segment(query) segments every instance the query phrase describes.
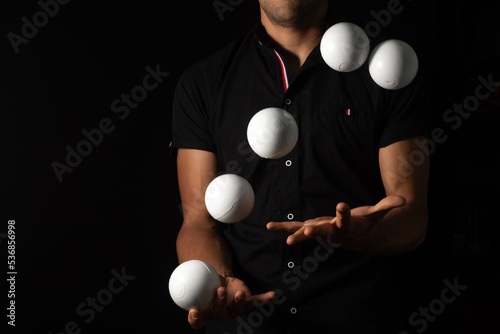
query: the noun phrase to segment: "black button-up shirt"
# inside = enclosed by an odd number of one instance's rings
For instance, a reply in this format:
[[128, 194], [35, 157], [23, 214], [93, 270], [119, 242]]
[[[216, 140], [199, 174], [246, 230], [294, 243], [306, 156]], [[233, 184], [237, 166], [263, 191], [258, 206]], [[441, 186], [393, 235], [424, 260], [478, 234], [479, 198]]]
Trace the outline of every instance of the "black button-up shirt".
[[[335, 216], [335, 205], [342, 201], [353, 207], [375, 204], [385, 196], [378, 161], [379, 149], [397, 141], [427, 134], [425, 98], [421, 94], [419, 78], [403, 89], [395, 91], [385, 90], [376, 85], [369, 75], [367, 62], [358, 70], [348, 73], [335, 72], [325, 64], [317, 46], [297, 73], [293, 73], [285, 58], [266, 44], [259, 27], [187, 70], [180, 79], [174, 101], [173, 130], [173, 147], [206, 150], [216, 153], [221, 171], [240, 175], [249, 181], [255, 191], [255, 204], [252, 212], [245, 220], [232, 224], [223, 224], [222, 230], [233, 256], [235, 276], [245, 281], [254, 294], [276, 289], [280, 293], [270, 315], [263, 310], [253, 310], [261, 315], [249, 313], [223, 327], [229, 334], [249, 325], [255, 333], [269, 325], [292, 332], [307, 322], [306, 328], [354, 333], [382, 326], [397, 305], [394, 292], [393, 259], [363, 255], [317, 240], [310, 240], [290, 247], [286, 243], [286, 233], [266, 230], [268, 221], [305, 220], [322, 216]], [[299, 126], [299, 138], [296, 147], [285, 157], [274, 160], [262, 159], [251, 150], [246, 137], [247, 125], [254, 114], [266, 107], [280, 107], [291, 113]]]

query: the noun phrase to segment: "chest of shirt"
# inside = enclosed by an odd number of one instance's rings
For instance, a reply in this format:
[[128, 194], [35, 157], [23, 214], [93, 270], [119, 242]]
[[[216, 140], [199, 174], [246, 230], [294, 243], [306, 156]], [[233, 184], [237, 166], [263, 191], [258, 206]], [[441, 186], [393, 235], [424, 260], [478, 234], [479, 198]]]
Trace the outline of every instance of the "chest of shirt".
[[246, 66], [238, 66], [238, 71], [228, 71], [221, 81], [215, 93], [210, 112], [210, 129], [216, 145], [220, 162], [223, 167], [234, 161], [245, 164], [255, 160], [249, 148], [246, 136], [247, 125], [255, 113], [267, 107], [280, 107], [291, 113], [299, 127], [299, 147], [302, 152], [314, 151], [316, 156], [324, 159], [337, 158], [339, 154], [348, 154], [353, 151], [358, 156], [377, 151], [384, 115], [384, 101], [376, 89], [367, 81], [364, 72], [368, 70], [364, 66], [355, 73], [339, 73], [330, 69], [324, 64], [318, 64], [297, 75], [290, 84], [285, 93], [283, 86], [282, 72], [278, 63], [274, 66], [249, 62]]

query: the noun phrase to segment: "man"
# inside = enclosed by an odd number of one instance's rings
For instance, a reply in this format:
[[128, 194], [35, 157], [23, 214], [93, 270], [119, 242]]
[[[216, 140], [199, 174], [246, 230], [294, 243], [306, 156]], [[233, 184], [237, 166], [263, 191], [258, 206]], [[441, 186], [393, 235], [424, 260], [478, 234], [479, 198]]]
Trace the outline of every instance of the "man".
[[[177, 148], [178, 177], [184, 217], [177, 241], [178, 259], [182, 262], [193, 259], [203, 260], [213, 265], [220, 275], [222, 286], [218, 289], [212, 306], [205, 310], [190, 309], [187, 319], [194, 329], [206, 328], [208, 333], [317, 333], [389, 333], [394, 330], [397, 320], [398, 297], [396, 285], [397, 255], [415, 249], [424, 241], [427, 224], [427, 202], [428, 155], [423, 151], [417, 164], [411, 162], [410, 155], [421, 150], [417, 142], [426, 142], [426, 109], [418, 77], [412, 84], [398, 91], [387, 91], [377, 86], [369, 76], [366, 64], [355, 72], [339, 73], [327, 67], [319, 52], [320, 38], [330, 24], [328, 0], [260, 0], [261, 25], [232, 44], [189, 69], [179, 82], [174, 103], [173, 128], [173, 147]], [[252, 152], [246, 139], [246, 126], [255, 113], [266, 107], [281, 107], [293, 115], [299, 126], [299, 143], [284, 159], [263, 160]], [[256, 198], [253, 211], [244, 221], [233, 224], [221, 224], [210, 217], [204, 205], [204, 192], [211, 180], [220, 172], [236, 173], [247, 179], [254, 188]]]

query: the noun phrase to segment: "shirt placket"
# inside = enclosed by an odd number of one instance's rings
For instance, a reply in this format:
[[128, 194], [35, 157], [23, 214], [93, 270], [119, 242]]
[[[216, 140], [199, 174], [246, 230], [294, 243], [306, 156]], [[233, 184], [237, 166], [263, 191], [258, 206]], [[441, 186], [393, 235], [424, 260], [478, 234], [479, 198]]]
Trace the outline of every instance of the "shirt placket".
[[[280, 213], [281, 221], [301, 221], [299, 190], [299, 173], [300, 163], [299, 159], [300, 143], [300, 138], [297, 145], [289, 154], [278, 161], [280, 172], [280, 186], [281, 190]], [[300, 310], [298, 303], [303, 290], [303, 277], [300, 272], [302, 261], [302, 243], [291, 246], [286, 245], [286, 236], [285, 234], [281, 266], [281, 271], [287, 278], [284, 288], [287, 293], [287, 306], [290, 316], [295, 316]], [[300, 129], [299, 116], [299, 101], [297, 91], [292, 87], [288, 89], [282, 102], [281, 108], [288, 111], [294, 118]], [[294, 284], [290, 284], [293, 280]]]

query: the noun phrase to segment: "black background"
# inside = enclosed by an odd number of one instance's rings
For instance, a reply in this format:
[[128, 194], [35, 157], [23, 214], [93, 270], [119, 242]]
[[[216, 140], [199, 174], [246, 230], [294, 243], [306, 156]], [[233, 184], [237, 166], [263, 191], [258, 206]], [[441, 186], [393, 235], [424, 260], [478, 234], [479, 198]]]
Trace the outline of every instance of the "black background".
[[[11, 32], [21, 35], [24, 16], [32, 22], [33, 15], [41, 10], [36, 1], [9, 1], [1, 4], [1, 156], [1, 233], [7, 233], [7, 220], [16, 221], [16, 333], [62, 333], [67, 323], [74, 321], [82, 333], [190, 333], [185, 312], [172, 303], [167, 290], [168, 277], [176, 266], [175, 239], [181, 223], [175, 164], [169, 153], [173, 93], [180, 74], [193, 63], [221, 47], [253, 26], [258, 17], [258, 1], [225, 1], [233, 9], [218, 16], [212, 1], [72, 1], [59, 7], [59, 11], [16, 53], [6, 35]], [[429, 207], [431, 215], [427, 242], [409, 258], [415, 261], [409, 274], [402, 329], [414, 332], [422, 327], [408, 325], [408, 317], [437, 298], [445, 287], [443, 281], [456, 279], [468, 288], [434, 320], [429, 322], [425, 333], [468, 333], [495, 326], [500, 295], [499, 276], [492, 271], [498, 262], [499, 248], [496, 244], [499, 235], [497, 214], [500, 159], [498, 155], [500, 111], [497, 96], [485, 102], [455, 130], [442, 119], [446, 110], [474, 95], [478, 77], [492, 75], [500, 82], [499, 62], [490, 58], [499, 55], [498, 2], [478, 1], [400, 1], [404, 9], [380, 29], [384, 37], [404, 39], [416, 49], [432, 95], [432, 125], [445, 131], [448, 139], [433, 149]], [[67, 144], [74, 149], [84, 137], [81, 130], [94, 130], [103, 118], [109, 118], [115, 127], [88, 156], [59, 182], [51, 165], [55, 161], [65, 164]], [[148, 66], [171, 74], [121, 121], [110, 107], [113, 101], [142, 83]], [[77, 306], [107, 287], [113, 276], [112, 269], [136, 277], [88, 323], [76, 311]], [[354, 22], [363, 27], [375, 18], [370, 12], [385, 9], [389, 1], [333, 1], [339, 20]], [[2, 285], [2, 326], [6, 326], [7, 286]], [[2, 236], [2, 272], [7, 273], [7, 239]]]

